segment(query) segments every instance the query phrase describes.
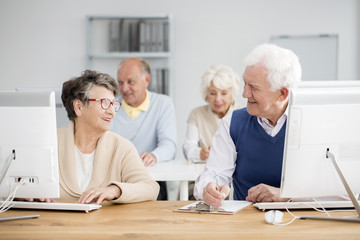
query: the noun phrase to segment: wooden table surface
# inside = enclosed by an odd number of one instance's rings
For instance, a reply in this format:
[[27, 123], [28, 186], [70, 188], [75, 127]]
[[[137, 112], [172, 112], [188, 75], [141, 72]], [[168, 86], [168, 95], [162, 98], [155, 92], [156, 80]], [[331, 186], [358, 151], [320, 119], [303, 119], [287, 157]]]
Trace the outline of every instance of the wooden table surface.
[[[264, 218], [264, 212], [260, 211], [254, 207], [250, 206], [234, 215], [183, 213], [173, 211], [191, 202], [185, 201], [154, 201], [141, 203], [112, 205], [105, 205], [100, 209], [89, 213], [79, 212], [72, 212], [28, 210], [10, 210], [0, 214], [1, 217], [22, 215], [41, 214], [38, 219], [28, 219], [4, 222], [0, 222], [0, 239], [130, 239], [214, 239], [218, 240], [239, 239], [360, 239], [360, 224], [328, 221], [310, 220], [296, 220], [288, 226], [276, 226], [265, 223]], [[296, 215], [324, 215], [313, 211], [298, 211], [292, 211]], [[354, 215], [354, 212], [332, 214], [337, 216]], [[288, 213], [284, 212], [284, 223], [292, 218]]]

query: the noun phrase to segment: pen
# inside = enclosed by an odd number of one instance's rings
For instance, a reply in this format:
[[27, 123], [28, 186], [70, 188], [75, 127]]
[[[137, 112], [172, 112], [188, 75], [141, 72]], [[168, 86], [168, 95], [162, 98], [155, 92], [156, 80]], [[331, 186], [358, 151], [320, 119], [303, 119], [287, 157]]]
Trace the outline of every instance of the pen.
[[[218, 181], [218, 177], [219, 176], [215, 175], [215, 179], [216, 187], [218, 192], [221, 193], [220, 188]], [[224, 204], [224, 200], [222, 198], [221, 204]]]
[[221, 192], [220, 191], [220, 187], [218, 183], [218, 177], [216, 174], [214, 178], [215, 178], [215, 180], [217, 191]]

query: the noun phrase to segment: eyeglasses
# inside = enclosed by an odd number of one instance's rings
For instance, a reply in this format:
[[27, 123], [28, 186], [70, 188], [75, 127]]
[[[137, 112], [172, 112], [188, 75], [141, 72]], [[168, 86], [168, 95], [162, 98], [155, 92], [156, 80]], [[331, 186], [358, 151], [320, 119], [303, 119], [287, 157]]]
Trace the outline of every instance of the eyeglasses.
[[112, 105], [115, 112], [116, 112], [120, 109], [121, 105], [121, 103], [117, 101], [112, 102], [108, 99], [107, 98], [104, 98], [100, 99], [86, 99], [83, 101], [100, 101], [101, 103], [101, 107], [105, 110], [106, 110]]

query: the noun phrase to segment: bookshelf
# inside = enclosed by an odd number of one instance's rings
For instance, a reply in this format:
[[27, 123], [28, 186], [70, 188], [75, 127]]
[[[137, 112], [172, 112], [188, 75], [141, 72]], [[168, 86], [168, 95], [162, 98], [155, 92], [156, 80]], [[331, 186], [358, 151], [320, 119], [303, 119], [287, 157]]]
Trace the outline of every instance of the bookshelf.
[[108, 73], [116, 79], [117, 77], [117, 67], [122, 60], [132, 57], [138, 57], [146, 59], [149, 63], [151, 68], [151, 79], [148, 90], [159, 93], [165, 94], [174, 97], [172, 86], [173, 78], [173, 36], [173, 31], [172, 16], [164, 14], [162, 15], [135, 16], [111, 15], [113, 16], [102, 15], [92, 15], [86, 17], [86, 68]]

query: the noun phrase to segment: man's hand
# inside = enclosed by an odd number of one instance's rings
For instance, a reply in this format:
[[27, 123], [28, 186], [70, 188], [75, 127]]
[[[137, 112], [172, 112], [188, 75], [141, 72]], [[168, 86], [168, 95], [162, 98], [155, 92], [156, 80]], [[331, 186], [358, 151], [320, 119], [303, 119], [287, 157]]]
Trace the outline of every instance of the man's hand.
[[253, 187], [248, 190], [248, 196], [246, 197], [246, 201], [255, 202], [283, 202], [289, 200], [285, 198], [280, 198], [280, 189], [275, 187], [270, 186], [265, 184], [260, 184]]
[[98, 187], [89, 189], [85, 191], [82, 195], [79, 200], [80, 203], [84, 203], [86, 204], [97, 201], [95, 202], [99, 204], [104, 200], [112, 200], [120, 197], [121, 193], [121, 189], [118, 186], [114, 185], [110, 185], [110, 186], [103, 188]]
[[208, 204], [214, 207], [214, 208], [218, 208], [222, 206], [223, 204], [223, 200], [229, 195], [230, 191], [230, 189], [228, 185], [223, 185], [218, 187], [220, 187], [220, 191], [218, 191], [215, 183], [211, 182], [203, 189], [203, 201]]
[[154, 165], [157, 161], [156, 156], [151, 153], [144, 152], [140, 155], [140, 159], [141, 158], [144, 165], [145, 166], [150, 166]]
[[207, 160], [209, 156], [209, 153], [210, 147], [207, 147], [203, 146], [200, 151], [200, 159], [203, 160]]

